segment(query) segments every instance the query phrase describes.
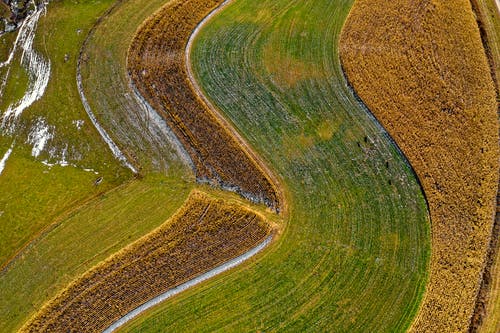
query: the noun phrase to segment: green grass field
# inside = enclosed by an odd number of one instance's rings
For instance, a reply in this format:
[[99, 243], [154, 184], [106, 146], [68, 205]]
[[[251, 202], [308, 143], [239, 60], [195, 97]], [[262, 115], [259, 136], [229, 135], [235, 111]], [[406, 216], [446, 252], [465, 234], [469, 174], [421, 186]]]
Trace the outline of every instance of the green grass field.
[[193, 66], [199, 82], [211, 100], [277, 173], [285, 184], [289, 207], [288, 225], [282, 237], [256, 260], [172, 299], [129, 324], [123, 331], [162, 332], [167, 326], [170, 331], [267, 331], [272, 330], [362, 332], [402, 331], [409, 326], [416, 312], [424, 291], [429, 254], [429, 222], [424, 199], [413, 175], [403, 159], [349, 90], [342, 75], [337, 52], [338, 36], [352, 1], [255, 1], [239, 0], [231, 4], [204, 27], [195, 41], [192, 56]]
[[[75, 81], [75, 52], [81, 44], [86, 31], [111, 1], [86, 1], [88, 2], [54, 3], [40, 20], [35, 43], [39, 52], [51, 60], [51, 79], [42, 99], [36, 102], [22, 114], [16, 135], [3, 135], [0, 141], [0, 154], [3, 156], [15, 138], [16, 143], [11, 156], [0, 179], [2, 194], [0, 198], [0, 243], [0, 267], [21, 247], [53, 221], [58, 215], [89, 198], [118, 185], [131, 177], [131, 173], [120, 166], [114, 159], [106, 146], [88, 120], [79, 98]], [[54, 126], [54, 138], [36, 160], [31, 156], [31, 145], [26, 143], [31, 128], [39, 118], [43, 118], [50, 126]], [[57, 167], [50, 168], [39, 163], [47, 158], [52, 163], [61, 158], [49, 159], [48, 150], [54, 149], [58, 155], [66, 147], [68, 154], [67, 159], [78, 166]], [[13, 87], [14, 91], [5, 98], [12, 100], [12, 96], [22, 96], [26, 84], [18, 84], [18, 78], [24, 77], [18, 63], [14, 61], [12, 74], [7, 85]], [[73, 121], [85, 119], [84, 125], [79, 131]], [[98, 187], [94, 186], [94, 180], [100, 176], [104, 177], [103, 183]], [[68, 53], [73, 56], [65, 63], [64, 56]], [[90, 168], [100, 173], [86, 172], [83, 168]], [[76, 33], [79, 28], [82, 32]]]

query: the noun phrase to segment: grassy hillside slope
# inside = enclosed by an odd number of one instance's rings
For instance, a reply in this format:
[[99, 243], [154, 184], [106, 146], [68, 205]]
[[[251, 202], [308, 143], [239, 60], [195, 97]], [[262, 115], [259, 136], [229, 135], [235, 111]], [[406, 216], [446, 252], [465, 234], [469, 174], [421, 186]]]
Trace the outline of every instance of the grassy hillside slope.
[[[27, 242], [34, 237], [64, 211], [116, 186], [130, 178], [131, 174], [115, 161], [108, 149], [87, 118], [76, 89], [75, 76], [76, 52], [90, 26], [112, 1], [91, 1], [80, 3], [54, 3], [50, 5], [46, 15], [41, 17], [34, 42], [37, 50], [51, 60], [51, 77], [44, 95], [23, 113], [15, 134], [0, 129], [0, 156], [4, 155], [14, 141], [13, 151], [0, 178], [1, 193], [0, 202], [0, 268]], [[21, 57], [18, 53], [12, 67], [7, 87], [12, 83], [13, 90], [4, 92], [1, 99], [7, 103], [24, 94], [25, 85], [16, 85], [17, 80], [27, 75], [16, 61]], [[29, 139], [40, 122], [46, 123], [53, 138], [49, 139], [43, 151], [35, 158], [32, 151], [33, 146]], [[58, 165], [52, 167], [41, 164], [44, 160], [50, 163], [69, 163], [66, 167]], [[101, 175], [104, 179], [99, 187], [94, 186], [94, 181]], [[80, 127], [76, 125], [79, 120], [84, 120]], [[94, 169], [97, 174], [83, 169]], [[66, 53], [70, 57], [65, 61]]]
[[497, 106], [494, 87], [479, 33], [469, 1], [438, 2], [428, 1], [417, 2], [404, 0], [390, 2], [358, 0], [353, 7], [342, 33], [341, 56], [348, 78], [359, 95], [398, 143], [414, 167], [423, 185], [430, 207], [432, 231], [432, 251], [430, 280], [421, 310], [413, 327], [414, 331], [460, 332], [468, 329], [480, 284], [495, 213], [499, 158]]
[[409, 326], [417, 310], [424, 290], [429, 253], [429, 223], [424, 199], [410, 169], [384, 133], [350, 92], [342, 75], [337, 50], [339, 33], [352, 1], [302, 1], [278, 0], [257, 1], [240, 0], [232, 3], [204, 27], [194, 42], [192, 54], [193, 68], [199, 82], [210, 99], [282, 179], [287, 189], [287, 200], [290, 206], [288, 224], [281, 238], [260, 259], [172, 299], [126, 327], [123, 331], [161, 332], [165, 330], [206, 332], [218, 329], [226, 331], [264, 331], [268, 330], [362, 332], [401, 331]]

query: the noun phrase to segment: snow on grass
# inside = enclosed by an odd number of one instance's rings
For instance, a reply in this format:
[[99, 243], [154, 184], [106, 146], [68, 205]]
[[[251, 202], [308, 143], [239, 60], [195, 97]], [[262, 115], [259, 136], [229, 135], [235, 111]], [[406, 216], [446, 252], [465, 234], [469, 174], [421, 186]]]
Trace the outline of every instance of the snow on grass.
[[104, 128], [101, 126], [93, 112], [84, 93], [80, 69], [80, 60], [79, 58], [77, 69], [77, 86], [80, 97], [85, 110], [92, 123], [102, 138], [106, 143], [110, 149], [114, 157], [118, 160], [135, 174], [139, 173], [137, 170], [128, 159], [126, 155], [122, 152], [118, 146], [112, 139]]
[[84, 120], [73, 120], [72, 123], [77, 129], [77, 130], [81, 130], [81, 129], [83, 126], [85, 122]]
[[50, 132], [51, 128], [50, 127], [43, 118], [39, 118], [29, 133], [27, 142], [33, 145], [32, 152], [32, 157], [38, 157], [45, 147], [48, 141], [53, 138], [53, 134]]
[[[27, 17], [21, 26], [13, 48], [6, 62], [0, 63], [0, 68], [9, 65], [18, 49], [22, 50], [21, 57], [21, 64], [27, 70], [29, 77], [29, 83], [28, 88], [24, 95], [20, 100], [9, 105], [2, 118], [2, 122], [1, 127], [5, 129], [8, 125], [9, 132], [14, 133], [17, 118], [21, 115], [23, 111], [36, 101], [42, 97], [48, 84], [50, 76], [50, 61], [44, 58], [34, 50], [33, 43], [38, 21], [42, 14], [46, 13], [46, 1], [39, 8]], [[9, 71], [8, 71], [2, 82], [6, 82], [8, 78]]]
[[5, 167], [6, 163], [10, 156], [12, 152], [14, 145], [14, 143], [13, 142], [10, 148], [9, 148], [0, 161], [0, 175], [1, 175]]

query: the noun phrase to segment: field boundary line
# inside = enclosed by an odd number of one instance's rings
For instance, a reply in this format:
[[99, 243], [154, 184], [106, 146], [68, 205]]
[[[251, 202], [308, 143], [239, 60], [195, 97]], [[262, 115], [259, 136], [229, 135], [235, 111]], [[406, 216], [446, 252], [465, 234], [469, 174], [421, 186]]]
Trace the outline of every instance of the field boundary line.
[[93, 112], [86, 98], [83, 87], [81, 72], [81, 64], [83, 60], [84, 50], [94, 32], [103, 20], [111, 14], [122, 3], [127, 0], [117, 0], [99, 17], [90, 29], [81, 46], [79, 52], [76, 69], [76, 79], [77, 89], [83, 106], [89, 118], [101, 137], [108, 146], [115, 158], [135, 174], [139, 173], [137, 168], [133, 164], [130, 159], [118, 146], [109, 135], [105, 129], [101, 126]]
[[[496, 211], [493, 217], [494, 221], [490, 235], [490, 240], [486, 256], [484, 267], [481, 276], [480, 286], [476, 297], [474, 309], [470, 319], [468, 332], [476, 332], [480, 331], [488, 315], [488, 305], [492, 301], [491, 296], [493, 286], [494, 272], [495, 261], [499, 261], [500, 243], [499, 239], [500, 233], [500, 178], [499, 181], [496, 198]], [[494, 83], [497, 97], [497, 105], [500, 100], [500, 87], [497, 78], [498, 75], [497, 70], [497, 64], [492, 50], [490, 44], [495, 42], [495, 37], [489, 34], [485, 26], [491, 25], [492, 21], [485, 18], [486, 13], [482, 10], [480, 5], [477, 0], [470, 0], [471, 8], [475, 15], [484, 51], [490, 67], [490, 74]], [[497, 11], [497, 19], [500, 19], [500, 0], [494, 0]], [[500, 114], [500, 107], [497, 107], [497, 114]]]

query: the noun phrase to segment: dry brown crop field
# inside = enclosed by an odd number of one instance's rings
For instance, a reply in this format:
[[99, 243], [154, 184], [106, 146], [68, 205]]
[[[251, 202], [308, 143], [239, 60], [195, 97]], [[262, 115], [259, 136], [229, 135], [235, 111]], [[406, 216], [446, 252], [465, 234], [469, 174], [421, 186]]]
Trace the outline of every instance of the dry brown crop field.
[[101, 331], [130, 311], [152, 298], [205, 272], [216, 266], [221, 264], [246, 252], [260, 243], [270, 234], [271, 229], [262, 216], [237, 203], [219, 199], [200, 191], [193, 191], [184, 205], [174, 216], [155, 231], [127, 247], [85, 274], [40, 310], [21, 331], [28, 332], [96, 332]]
[[275, 209], [279, 209], [280, 201], [276, 187], [256, 161], [243, 147], [227, 127], [223, 126], [217, 117], [197, 95], [189, 79], [185, 61], [185, 49], [190, 35], [200, 21], [212, 10], [224, 1], [218, 0], [205, 1], [192, 0], [188, 1], [172, 1], [145, 22], [139, 29], [129, 49], [128, 69], [134, 83], [145, 99], [164, 117], [188, 152], [195, 166], [198, 179], [214, 181], [224, 187], [233, 189], [254, 201], [263, 202]]
[[481, 281], [493, 225], [498, 181], [498, 131], [497, 104], [494, 86], [478, 27], [469, 1], [409, 1], [357, 0], [352, 8], [341, 37], [341, 60], [348, 79], [360, 97], [398, 143], [414, 167], [426, 193], [430, 209], [432, 229], [432, 250], [429, 281], [422, 305], [412, 327], [412, 331], [459, 332], [468, 331]]
[[496, 0], [470, 0], [473, 9], [476, 16], [476, 20], [481, 33], [482, 40], [490, 63], [492, 75], [495, 81], [497, 88], [499, 87], [498, 83], [500, 80], [500, 9], [497, 7]]

